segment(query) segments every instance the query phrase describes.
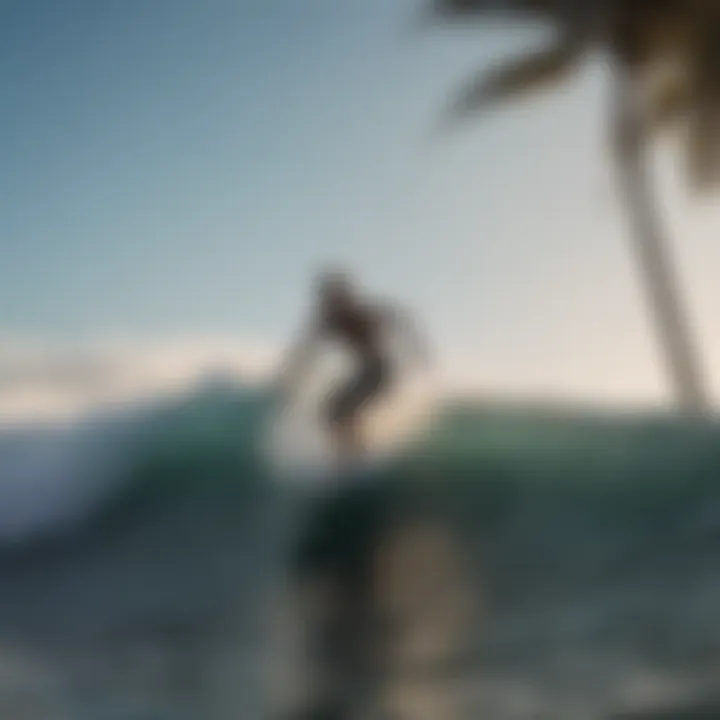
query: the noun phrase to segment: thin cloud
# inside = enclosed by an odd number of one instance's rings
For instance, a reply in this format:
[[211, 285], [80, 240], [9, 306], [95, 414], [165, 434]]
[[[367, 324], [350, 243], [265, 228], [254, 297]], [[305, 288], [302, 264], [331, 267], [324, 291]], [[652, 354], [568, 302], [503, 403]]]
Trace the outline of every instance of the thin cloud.
[[275, 354], [272, 349], [257, 343], [243, 343], [232, 339], [200, 337], [148, 342], [124, 339], [117, 339], [89, 344], [56, 344], [40, 341], [10, 339], [0, 340], [0, 421], [15, 421], [52, 418], [78, 414], [104, 404], [133, 401], [159, 394], [178, 391], [212, 374], [229, 375], [250, 383], [259, 381], [272, 369]]

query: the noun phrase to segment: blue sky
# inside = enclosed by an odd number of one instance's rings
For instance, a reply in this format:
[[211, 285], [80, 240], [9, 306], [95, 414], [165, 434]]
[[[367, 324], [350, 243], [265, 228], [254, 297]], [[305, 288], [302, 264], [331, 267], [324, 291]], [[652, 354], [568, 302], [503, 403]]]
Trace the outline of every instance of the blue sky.
[[[431, 134], [449, 92], [473, 71], [534, 42], [541, 36], [501, 27], [460, 33], [412, 29], [417, 0], [106, 0], [37, 0], [4, 4], [0, 24], [0, 308], [0, 336], [68, 338], [217, 335], [274, 345], [282, 342], [300, 319], [313, 269], [329, 260], [348, 264], [374, 292], [397, 295], [421, 315], [444, 358], [489, 387], [538, 387], [583, 394], [663, 394], [652, 337], [628, 256], [611, 171], [603, 155], [606, 83], [602, 67], [590, 65], [561, 91], [526, 101], [440, 141]], [[707, 208], [692, 217], [674, 185], [669, 156], [659, 160], [672, 221], [681, 227], [683, 278], [692, 289], [692, 309], [710, 359], [720, 359], [712, 309], [719, 298], [711, 268], [720, 257], [712, 239], [717, 220]]]

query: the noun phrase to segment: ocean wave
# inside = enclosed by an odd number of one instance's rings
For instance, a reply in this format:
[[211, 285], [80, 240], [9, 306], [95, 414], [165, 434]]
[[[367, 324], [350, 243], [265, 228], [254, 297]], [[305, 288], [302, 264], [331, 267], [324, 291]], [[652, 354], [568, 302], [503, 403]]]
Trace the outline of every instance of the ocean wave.
[[229, 488], [248, 488], [259, 474], [255, 442], [261, 404], [256, 391], [229, 386], [221, 390], [200, 388], [176, 397], [134, 403], [111, 410], [97, 410], [73, 422], [49, 422], [4, 429], [0, 435], [0, 542], [18, 543], [69, 530], [98, 513], [113, 513], [125, 506], [157, 498], [163, 494], [168, 498], [194, 488], [213, 488], [216, 492], [224, 483]]
[[[433, 420], [383, 471], [388, 485], [411, 484], [476, 509], [476, 523], [509, 498], [549, 518], [571, 506], [574, 513], [610, 514], [616, 523], [623, 517], [637, 523], [665, 522], [670, 515], [680, 519], [691, 506], [713, 501], [720, 462], [719, 429], [714, 425], [694, 424], [660, 415], [617, 415], [567, 410], [455, 402], [438, 407]], [[107, 516], [143, 502], [162, 502], [186, 493], [245, 494], [272, 480], [266, 443], [271, 407], [267, 390], [229, 383], [203, 384], [185, 394], [85, 416], [81, 421], [4, 430], [0, 435], [0, 542], [15, 542], [70, 527], [95, 515]]]
[[[464, 637], [468, 645], [455, 673], [469, 672], [482, 692], [475, 705], [492, 718], [536, 717], [541, 707], [550, 717], [577, 717], [570, 708], [585, 707], [585, 717], [607, 717], [641, 686], [647, 696], [649, 676], [660, 689], [694, 693], [720, 659], [719, 585], [716, 570], [720, 549], [719, 429], [713, 424], [693, 424], [669, 417], [617, 415], [454, 402], [439, 409], [431, 425], [360, 485], [312, 494], [303, 532], [296, 536], [305, 486], [279, 485], [269, 470], [263, 439], [272, 410], [266, 390], [227, 385], [201, 387], [182, 396], [92, 416], [71, 425], [7, 431], [0, 438], [0, 652], [42, 664], [28, 698], [51, 697], [74, 717], [99, 717], [138, 692], [146, 708], [185, 708], [194, 717], [228, 717], [242, 705], [249, 717], [262, 717], [262, 693], [257, 660], [268, 644], [264, 617], [270, 587], [280, 587], [292, 553], [298, 571], [355, 566], [371, 552], [378, 527], [400, 527], [402, 517], [433, 517], [450, 529], [465, 560], [467, 586], [480, 589]], [[141, 690], [136, 676], [149, 652], [168, 673], [192, 674], [196, 694], [189, 698], [184, 680], [167, 689]], [[527, 713], [512, 704], [522, 686], [528, 699]], [[89, 682], [99, 697], [83, 695]], [[116, 708], [117, 717], [134, 716]]]

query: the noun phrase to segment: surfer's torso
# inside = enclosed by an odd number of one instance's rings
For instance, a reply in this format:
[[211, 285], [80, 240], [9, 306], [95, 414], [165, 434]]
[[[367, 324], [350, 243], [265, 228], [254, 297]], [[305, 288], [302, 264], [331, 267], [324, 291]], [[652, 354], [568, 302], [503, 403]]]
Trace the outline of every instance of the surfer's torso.
[[336, 340], [347, 347], [362, 361], [377, 360], [384, 356], [383, 338], [385, 321], [382, 314], [378, 308], [365, 305], [349, 305], [344, 307], [333, 307], [325, 309], [321, 318], [321, 325], [324, 333], [328, 338]]
[[358, 366], [345, 383], [341, 384], [329, 397], [326, 406], [326, 416], [331, 425], [342, 425], [355, 416], [358, 411], [387, 391], [392, 375], [386, 355], [385, 341], [386, 319], [380, 308], [351, 303], [326, 307], [321, 314], [321, 324], [323, 333], [328, 339], [337, 341], [349, 350], [355, 357]]

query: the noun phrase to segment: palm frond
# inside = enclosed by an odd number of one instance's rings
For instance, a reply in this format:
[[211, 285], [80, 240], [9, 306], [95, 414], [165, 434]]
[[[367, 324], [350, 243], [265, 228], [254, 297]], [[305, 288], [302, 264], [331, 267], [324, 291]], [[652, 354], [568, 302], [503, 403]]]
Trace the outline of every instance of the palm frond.
[[451, 119], [459, 120], [482, 111], [492, 105], [512, 99], [528, 92], [540, 90], [565, 78], [575, 66], [581, 51], [576, 43], [560, 42], [553, 47], [521, 57], [516, 60], [493, 71], [483, 73], [470, 81], [452, 105], [450, 113]]
[[[499, 12], [510, 14], [519, 12], [523, 13], [542, 14], [549, 16], [554, 16], [567, 10], [574, 11], [574, 5], [563, 0], [430, 0], [429, 13], [440, 19], [458, 19], [464, 21], [475, 17], [479, 18], [490, 13]], [[576, 7], [582, 7], [588, 0], [580, 0]]]

